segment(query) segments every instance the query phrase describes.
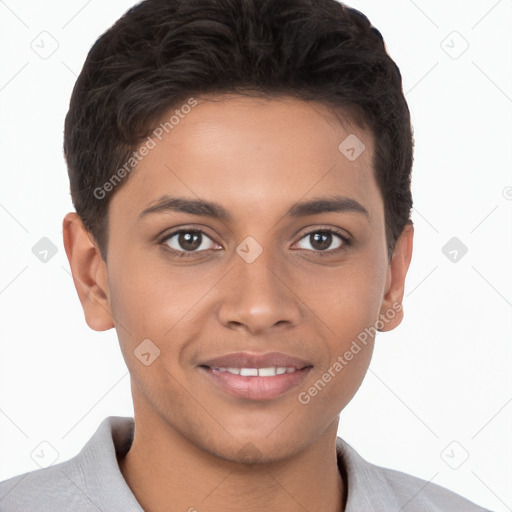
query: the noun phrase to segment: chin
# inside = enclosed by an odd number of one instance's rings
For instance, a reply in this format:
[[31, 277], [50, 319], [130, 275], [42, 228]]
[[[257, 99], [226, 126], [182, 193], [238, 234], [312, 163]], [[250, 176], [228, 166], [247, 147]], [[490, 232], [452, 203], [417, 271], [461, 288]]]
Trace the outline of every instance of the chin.
[[220, 443], [207, 448], [211, 455], [228, 462], [238, 464], [250, 466], [272, 464], [289, 458], [296, 454], [306, 447], [308, 443], [301, 443], [299, 439], [292, 435], [288, 436], [294, 442], [292, 443], [274, 439], [271, 442], [268, 437], [262, 437], [260, 432], [259, 437], [255, 435], [251, 438], [241, 436], [236, 439], [231, 439], [232, 443]]

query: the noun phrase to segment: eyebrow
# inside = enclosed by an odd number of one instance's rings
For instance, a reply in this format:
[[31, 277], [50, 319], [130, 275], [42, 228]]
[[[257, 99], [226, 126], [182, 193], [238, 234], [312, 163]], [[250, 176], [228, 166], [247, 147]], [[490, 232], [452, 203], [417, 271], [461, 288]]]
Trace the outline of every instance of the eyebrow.
[[[216, 219], [229, 221], [233, 217], [224, 207], [217, 203], [204, 200], [200, 200], [164, 195], [158, 201], [142, 211], [139, 215], [139, 219], [143, 218], [151, 214], [173, 211], [208, 217]], [[301, 217], [330, 212], [340, 212], [359, 213], [369, 218], [369, 214], [366, 208], [354, 199], [341, 196], [329, 196], [331, 197], [320, 198], [298, 203], [292, 206], [285, 215], [293, 217]]]

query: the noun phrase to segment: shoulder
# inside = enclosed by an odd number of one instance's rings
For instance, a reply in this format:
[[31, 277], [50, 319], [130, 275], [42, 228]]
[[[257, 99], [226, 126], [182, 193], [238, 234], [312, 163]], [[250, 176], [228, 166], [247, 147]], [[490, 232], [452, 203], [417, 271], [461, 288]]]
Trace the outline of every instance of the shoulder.
[[0, 509], [5, 512], [41, 512], [63, 510], [67, 507], [71, 510], [82, 510], [86, 512], [98, 509], [87, 500], [87, 496], [79, 491], [80, 487], [75, 484], [75, 480], [80, 481], [76, 457], [68, 461], [46, 468], [33, 471], [11, 478], [0, 483]]
[[381, 467], [375, 466], [376, 470], [380, 472], [389, 484], [394, 493], [397, 498], [398, 502], [403, 504], [403, 512], [423, 510], [427, 511], [460, 512], [491, 512], [486, 509], [470, 501], [456, 493], [430, 481], [427, 481], [402, 472]]
[[470, 501], [454, 492], [432, 482], [398, 471], [378, 466], [368, 462], [359, 455], [350, 445], [338, 437], [337, 442], [338, 462], [343, 465], [348, 485], [347, 505], [346, 512], [361, 510], [372, 512], [433, 512], [490, 512], [489, 510]]
[[143, 508], [139, 506], [121, 474], [117, 461], [117, 455], [128, 450], [132, 440], [133, 430], [133, 418], [109, 417], [104, 420], [91, 438], [77, 455], [69, 460], [46, 468], [33, 471], [0, 482], [0, 511], [5, 512], [94, 512], [101, 510], [131, 512], [141, 512]]

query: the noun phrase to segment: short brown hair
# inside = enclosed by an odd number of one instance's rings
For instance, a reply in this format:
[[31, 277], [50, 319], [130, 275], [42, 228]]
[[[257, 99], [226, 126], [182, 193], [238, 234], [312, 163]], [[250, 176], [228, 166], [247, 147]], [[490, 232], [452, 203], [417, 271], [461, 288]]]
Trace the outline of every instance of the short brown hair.
[[333, 0], [145, 0], [131, 9], [98, 39], [90, 51], [74, 88], [65, 122], [64, 145], [73, 203], [77, 212], [97, 242], [103, 257], [106, 261], [109, 199], [124, 182], [119, 183], [105, 198], [94, 192], [109, 180], [127, 161], [161, 116], [190, 97], [213, 93], [233, 93], [264, 97], [291, 96], [308, 101], [317, 101], [345, 113], [355, 113], [351, 120], [370, 129], [375, 141], [374, 172], [384, 201], [388, 255], [392, 255], [396, 240], [410, 219], [412, 200], [410, 185], [413, 154], [413, 139], [409, 111], [403, 92], [400, 70], [387, 53], [381, 34], [362, 13]]

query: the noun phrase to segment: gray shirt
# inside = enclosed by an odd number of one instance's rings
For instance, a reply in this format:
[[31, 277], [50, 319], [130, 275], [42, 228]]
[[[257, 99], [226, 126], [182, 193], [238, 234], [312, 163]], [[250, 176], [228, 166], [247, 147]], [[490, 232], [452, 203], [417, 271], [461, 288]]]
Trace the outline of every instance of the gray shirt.
[[[144, 512], [120, 472], [117, 460], [129, 450], [133, 439], [134, 419], [127, 417], [107, 417], [77, 456], [67, 461], [42, 469], [11, 478], [0, 483], [0, 512]], [[346, 512], [485, 512], [489, 511], [440, 486], [397, 471], [376, 466], [366, 461], [346, 442], [338, 437], [337, 442], [338, 465], [346, 472], [348, 487]], [[170, 503], [169, 511], [173, 510]]]

